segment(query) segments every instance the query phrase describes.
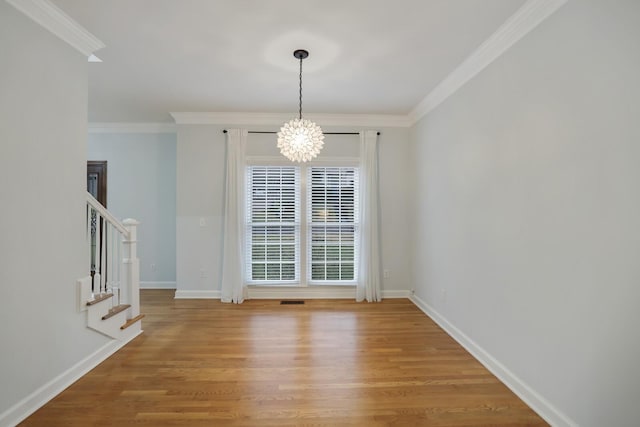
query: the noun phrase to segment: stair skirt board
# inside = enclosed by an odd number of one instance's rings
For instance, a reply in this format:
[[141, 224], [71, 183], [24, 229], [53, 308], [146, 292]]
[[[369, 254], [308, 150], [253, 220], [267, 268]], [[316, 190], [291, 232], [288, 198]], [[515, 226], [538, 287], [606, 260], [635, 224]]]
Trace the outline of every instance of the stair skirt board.
[[[92, 329], [114, 339], [120, 339], [121, 326], [127, 322], [127, 311], [121, 311], [103, 321], [103, 316], [108, 315], [108, 310], [89, 310], [88, 312], [88, 317], [87, 326]], [[93, 307], [99, 307], [98, 305]]]
[[[122, 341], [127, 340], [132, 333], [141, 329], [139, 321], [145, 316], [141, 315], [128, 319], [131, 305], [113, 305], [113, 295], [109, 293], [101, 295], [94, 295], [91, 291], [91, 277], [87, 276], [77, 281], [78, 287], [78, 305], [80, 311], [87, 311], [87, 326], [91, 329], [96, 331], [108, 337]], [[137, 324], [135, 328], [130, 327]]]

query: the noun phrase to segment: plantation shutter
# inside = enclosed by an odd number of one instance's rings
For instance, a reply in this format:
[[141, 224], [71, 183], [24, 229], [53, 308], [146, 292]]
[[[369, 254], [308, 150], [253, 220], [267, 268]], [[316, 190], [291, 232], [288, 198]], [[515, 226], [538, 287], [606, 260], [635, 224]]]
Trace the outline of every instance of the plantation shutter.
[[307, 187], [308, 202], [307, 221], [308, 226], [307, 259], [307, 273], [311, 282], [348, 282], [357, 280], [357, 267], [358, 199], [358, 169], [353, 167], [309, 167], [308, 172]]
[[299, 264], [300, 254], [300, 175], [298, 167], [263, 166], [248, 166], [247, 171], [247, 253], [247, 267], [246, 276], [249, 282], [296, 283], [300, 278]]

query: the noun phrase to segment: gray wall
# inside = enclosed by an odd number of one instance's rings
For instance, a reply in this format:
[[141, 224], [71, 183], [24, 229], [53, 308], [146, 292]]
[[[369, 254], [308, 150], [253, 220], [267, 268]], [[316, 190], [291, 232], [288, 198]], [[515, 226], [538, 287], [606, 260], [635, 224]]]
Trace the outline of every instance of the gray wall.
[[107, 207], [118, 219], [135, 218], [141, 222], [138, 231], [138, 256], [140, 260], [141, 287], [164, 287], [175, 288], [176, 276], [176, 133], [90, 133], [88, 141], [88, 160], [107, 160]]
[[109, 340], [86, 328], [86, 314], [77, 311], [76, 280], [89, 274], [89, 257], [85, 239], [86, 225], [86, 177], [87, 58], [2, 1], [0, 7], [0, 234], [0, 344], [0, 425], [12, 424], [12, 419], [2, 419], [7, 410], [103, 346]]
[[640, 132], [637, 121], [640, 116], [640, 1], [602, 1], [570, 1], [424, 119], [413, 130], [413, 151], [415, 184], [414, 229], [412, 270], [417, 296], [559, 411], [581, 426], [636, 426], [640, 417], [637, 395], [640, 382], [640, 309], [640, 190]]
[[[179, 291], [220, 291], [221, 252], [224, 199], [224, 173], [226, 140], [222, 130], [231, 126], [197, 125], [179, 125], [177, 151], [177, 287]], [[407, 201], [409, 196], [409, 184], [406, 169], [409, 159], [409, 128], [380, 128], [380, 179], [382, 251], [383, 268], [390, 270], [390, 277], [384, 280], [383, 289], [389, 291], [409, 291], [409, 260], [407, 254], [407, 247], [410, 231], [406, 225], [408, 221]], [[327, 136], [324, 149], [319, 157], [358, 157], [359, 136]], [[274, 135], [260, 135], [251, 134], [248, 139], [247, 156], [280, 156]], [[355, 131], [351, 129], [328, 128], [324, 131]], [[199, 225], [201, 218], [206, 226]]]

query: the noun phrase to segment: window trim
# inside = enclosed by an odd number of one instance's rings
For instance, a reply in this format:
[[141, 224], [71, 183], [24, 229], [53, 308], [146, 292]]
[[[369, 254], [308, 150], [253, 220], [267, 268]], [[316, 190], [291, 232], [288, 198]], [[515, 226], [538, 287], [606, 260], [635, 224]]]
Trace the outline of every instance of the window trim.
[[[299, 205], [295, 205], [295, 213], [293, 222], [283, 221], [282, 216], [279, 221], [267, 221], [267, 209], [265, 204], [265, 222], [254, 222], [250, 216], [253, 212], [251, 206], [255, 203], [250, 192], [246, 193], [246, 200], [244, 216], [244, 234], [243, 238], [246, 246], [244, 252], [247, 259], [244, 266], [245, 274], [245, 284], [264, 284], [269, 283], [281, 285], [294, 285], [300, 282], [301, 272], [298, 264], [300, 260], [301, 248], [299, 235], [296, 234], [296, 229], [300, 227], [302, 219]], [[254, 247], [251, 244], [254, 234], [254, 227], [265, 227], [265, 234], [267, 227], [279, 225], [281, 227], [293, 227], [294, 233], [294, 268], [295, 270], [294, 279], [290, 280], [266, 280], [269, 262], [267, 249], [269, 245], [265, 243], [264, 259], [265, 269], [265, 280], [251, 280], [250, 277], [253, 270], [254, 264], [251, 259]], [[300, 170], [296, 169], [295, 165], [245, 165], [246, 190], [248, 191], [253, 181], [253, 176], [250, 172], [252, 168], [256, 168], [263, 169], [267, 172], [269, 167], [278, 168], [288, 168], [293, 170], [293, 176], [297, 179], [297, 183], [294, 179], [294, 201], [299, 201], [300, 179]], [[282, 258], [277, 264], [281, 265], [285, 264], [289, 264], [289, 262], [282, 263]], [[266, 185], [268, 172], [265, 174], [264, 178]], [[255, 264], [262, 264], [258, 259]], [[281, 238], [279, 246], [283, 245]]]
[[[353, 253], [354, 258], [353, 263], [354, 279], [350, 280], [341, 280], [337, 282], [333, 282], [329, 280], [313, 280], [312, 275], [312, 246], [309, 242], [311, 239], [313, 223], [310, 210], [306, 210], [301, 212], [304, 216], [304, 224], [306, 228], [306, 241], [307, 245], [302, 248], [306, 254], [307, 272], [306, 281], [311, 285], [325, 286], [333, 283], [337, 285], [356, 285], [358, 278], [359, 234], [360, 233], [359, 214], [359, 165], [354, 166], [342, 165], [327, 165], [309, 164], [304, 171], [307, 179], [310, 177], [312, 168], [354, 169], [354, 177], [356, 180], [354, 188], [354, 214], [352, 226], [354, 230]], [[308, 204], [312, 197], [311, 184], [307, 183], [308, 184], [305, 188], [306, 192], [304, 196]], [[332, 225], [340, 227], [344, 223], [337, 222], [335, 223], [325, 223], [325, 227]]]
[[[354, 167], [360, 180], [360, 157], [327, 157], [304, 163], [294, 163], [280, 156], [246, 156], [245, 173], [248, 179], [248, 171], [250, 166], [272, 166], [276, 167], [289, 166], [299, 166], [300, 188], [300, 223], [299, 250], [299, 281], [257, 281], [249, 280], [248, 275], [245, 279], [245, 285], [251, 287], [298, 288], [356, 287], [357, 281], [357, 274], [353, 281], [312, 281], [310, 275], [307, 270], [310, 265], [308, 258], [309, 251], [307, 245], [307, 241], [309, 237], [309, 227], [307, 223], [307, 216], [308, 192], [307, 181], [308, 169], [315, 166], [320, 167]], [[360, 250], [354, 248], [354, 268], [357, 273], [358, 255]], [[358, 220], [357, 231], [355, 238], [355, 246], [359, 245], [359, 232], [361, 232]], [[245, 223], [249, 208], [245, 207]], [[247, 257], [250, 252], [248, 248], [244, 251]], [[250, 264], [251, 260], [247, 259], [245, 263]], [[249, 242], [246, 235], [244, 241]], [[244, 269], [248, 271], [246, 264]]]

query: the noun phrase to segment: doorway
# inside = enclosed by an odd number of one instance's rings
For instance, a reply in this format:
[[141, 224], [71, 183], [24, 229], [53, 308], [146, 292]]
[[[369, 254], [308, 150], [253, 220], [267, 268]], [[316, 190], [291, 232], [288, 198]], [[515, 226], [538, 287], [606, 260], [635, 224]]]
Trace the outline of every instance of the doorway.
[[107, 161], [87, 161], [87, 191], [105, 207], [107, 207]]

